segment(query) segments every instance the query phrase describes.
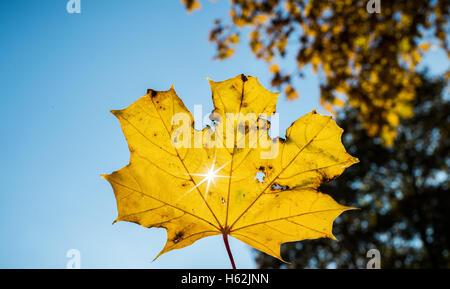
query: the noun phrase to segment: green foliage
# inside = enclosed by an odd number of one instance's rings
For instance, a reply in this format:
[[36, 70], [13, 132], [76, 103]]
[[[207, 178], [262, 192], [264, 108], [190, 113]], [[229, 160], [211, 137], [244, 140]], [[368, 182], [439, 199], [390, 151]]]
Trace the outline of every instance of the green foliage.
[[[231, 0], [230, 21], [216, 20], [215, 26], [210, 33], [210, 41], [216, 45], [218, 59], [224, 59], [232, 56], [244, 31], [250, 31], [250, 47], [255, 55], [266, 62], [273, 76], [272, 85], [283, 89], [290, 100], [299, 96], [291, 83], [295, 77], [302, 76], [303, 67], [310, 65], [320, 74], [321, 84], [321, 100], [324, 107], [331, 111], [343, 105], [346, 101], [361, 112], [358, 117], [362, 122], [368, 136], [381, 136], [385, 145], [391, 145], [396, 135], [396, 128], [400, 120], [411, 117], [412, 111], [411, 101], [415, 98], [415, 88], [421, 84], [415, 70], [423, 54], [430, 48], [430, 40], [438, 43], [449, 52], [448, 42], [445, 30], [448, 26], [450, 11], [448, 1], [442, 0], [431, 1], [427, 0], [408, 1], [402, 0], [381, 1], [381, 13], [368, 13], [366, 7], [368, 0], [339, 0], [335, 1], [313, 0]], [[285, 58], [288, 63], [297, 62], [297, 68], [293, 71], [284, 70], [279, 60]], [[182, 0], [189, 12], [199, 8], [199, 2], [195, 0]]]
[[366, 253], [369, 249], [376, 248], [381, 252], [381, 268], [450, 268], [450, 211], [448, 207], [450, 203], [449, 178], [450, 150], [450, 126], [448, 88], [444, 79], [429, 79], [422, 77], [421, 82], [424, 84], [416, 89], [416, 97], [413, 102], [414, 117], [402, 121], [398, 127], [398, 137], [392, 147], [383, 146], [380, 139], [367, 137], [357, 119], [357, 109], [348, 108], [340, 115], [338, 123], [345, 131], [343, 141], [349, 152], [360, 159], [358, 166], [351, 167], [340, 177], [322, 188], [325, 193], [329, 193], [339, 202], [343, 200], [348, 204], [362, 209], [347, 213], [337, 219], [334, 233], [341, 242], [331, 242], [325, 239], [290, 243], [282, 247], [282, 257], [293, 264], [287, 265], [263, 254], [258, 255], [257, 260], [260, 268], [276, 268], [289, 266], [296, 268], [313, 267], [324, 268], [333, 265], [339, 268], [365, 268], [367, 262]]

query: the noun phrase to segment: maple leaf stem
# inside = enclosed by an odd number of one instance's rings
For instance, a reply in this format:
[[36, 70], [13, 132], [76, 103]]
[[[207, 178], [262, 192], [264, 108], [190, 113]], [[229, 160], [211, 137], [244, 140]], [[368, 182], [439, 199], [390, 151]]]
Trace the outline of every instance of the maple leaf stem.
[[227, 233], [223, 233], [223, 238], [226, 249], [231, 263], [233, 269], [237, 269], [236, 268], [233, 257], [229, 244], [228, 239], [228, 235]]

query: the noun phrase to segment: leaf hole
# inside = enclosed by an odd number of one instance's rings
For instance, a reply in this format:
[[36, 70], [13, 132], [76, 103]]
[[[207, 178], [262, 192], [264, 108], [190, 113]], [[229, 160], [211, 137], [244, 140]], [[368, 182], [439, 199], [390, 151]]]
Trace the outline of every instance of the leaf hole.
[[256, 180], [261, 183], [264, 183], [265, 181], [264, 179], [266, 175], [264, 174], [266, 173], [261, 172], [257, 172], [255, 177], [255, 181]]
[[272, 185], [271, 190], [279, 190], [283, 191], [288, 190], [291, 188], [288, 186], [283, 186], [279, 184], [276, 183]]

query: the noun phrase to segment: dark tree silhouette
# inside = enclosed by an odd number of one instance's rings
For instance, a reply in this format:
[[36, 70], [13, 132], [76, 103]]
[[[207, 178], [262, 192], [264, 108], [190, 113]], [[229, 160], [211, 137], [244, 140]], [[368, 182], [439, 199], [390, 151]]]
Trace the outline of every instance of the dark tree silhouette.
[[397, 137], [392, 147], [383, 146], [380, 139], [367, 136], [358, 120], [358, 110], [348, 107], [339, 115], [338, 122], [344, 130], [343, 141], [350, 154], [360, 159], [360, 163], [347, 169], [342, 176], [324, 186], [322, 190], [336, 199], [339, 203], [358, 207], [362, 209], [343, 213], [335, 222], [334, 233], [340, 242], [329, 239], [307, 240], [300, 242], [284, 244], [282, 248], [282, 256], [292, 264], [287, 264], [262, 253], [257, 254], [257, 265], [262, 268], [277, 268], [281, 267], [296, 268], [365, 268], [368, 260], [366, 254], [368, 250], [374, 248], [381, 252], [381, 268], [450, 268], [450, 195], [448, 178], [450, 159], [449, 151], [450, 143], [450, 109], [448, 88], [444, 78], [431, 79], [422, 75], [422, 85], [415, 90], [417, 96], [414, 100], [414, 117], [403, 121], [399, 124]]

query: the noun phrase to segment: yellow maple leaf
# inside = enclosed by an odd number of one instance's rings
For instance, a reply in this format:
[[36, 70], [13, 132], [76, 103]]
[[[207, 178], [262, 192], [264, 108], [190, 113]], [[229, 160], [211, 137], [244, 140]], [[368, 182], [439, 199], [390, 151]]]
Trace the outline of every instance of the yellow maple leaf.
[[266, 90], [255, 77], [241, 75], [218, 83], [210, 80], [215, 109], [211, 118], [215, 120], [215, 131], [208, 127], [200, 131], [195, 130], [193, 118], [173, 89], [166, 91], [148, 90], [147, 94], [125, 109], [111, 112], [119, 119], [131, 153], [130, 163], [121, 169], [103, 177], [111, 183], [117, 200], [118, 216], [117, 221], [133, 222], [148, 228], [167, 228], [167, 243], [157, 257], [171, 250], [185, 247], [204, 237], [222, 234], [228, 250], [227, 236], [230, 235], [261, 251], [280, 259], [280, 245], [286, 242], [325, 237], [333, 238], [332, 225], [335, 218], [352, 207], [340, 205], [329, 196], [318, 191], [321, 184], [338, 176], [348, 167], [359, 161], [347, 153], [341, 142], [342, 131], [330, 116], [324, 116], [313, 111], [295, 121], [287, 130], [285, 139], [270, 139], [268, 132], [270, 124], [263, 116], [268, 117], [275, 113], [278, 94]]

